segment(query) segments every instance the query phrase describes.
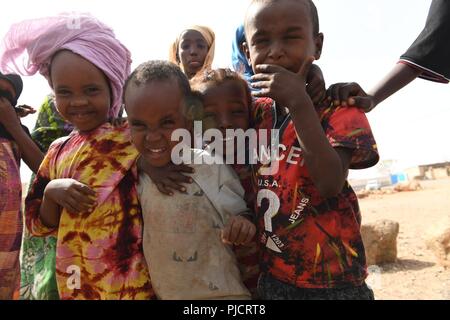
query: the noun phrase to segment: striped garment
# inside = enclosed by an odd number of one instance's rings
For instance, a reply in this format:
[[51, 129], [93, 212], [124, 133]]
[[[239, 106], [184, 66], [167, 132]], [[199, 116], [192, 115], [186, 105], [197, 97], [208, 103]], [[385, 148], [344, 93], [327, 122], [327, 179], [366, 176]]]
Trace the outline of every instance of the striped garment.
[[20, 157], [18, 151], [14, 142], [0, 137], [0, 300], [12, 299], [14, 293], [18, 288], [20, 279], [19, 260], [19, 256], [22, 232], [21, 197], [21, 185], [19, 163], [20, 165]]

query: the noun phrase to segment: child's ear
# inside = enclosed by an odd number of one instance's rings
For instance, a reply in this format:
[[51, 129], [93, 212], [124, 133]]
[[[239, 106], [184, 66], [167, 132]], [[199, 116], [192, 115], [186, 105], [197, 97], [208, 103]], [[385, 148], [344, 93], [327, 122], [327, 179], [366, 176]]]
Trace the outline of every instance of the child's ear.
[[320, 59], [322, 51], [324, 39], [324, 37], [323, 33], [319, 33], [315, 38], [315, 44], [316, 48], [315, 53], [314, 55], [316, 60]]
[[245, 41], [240, 45], [241, 47], [241, 49], [244, 53], [246, 57], [249, 64], [250, 65], [252, 65], [251, 61], [250, 56], [248, 45], [246, 41]]

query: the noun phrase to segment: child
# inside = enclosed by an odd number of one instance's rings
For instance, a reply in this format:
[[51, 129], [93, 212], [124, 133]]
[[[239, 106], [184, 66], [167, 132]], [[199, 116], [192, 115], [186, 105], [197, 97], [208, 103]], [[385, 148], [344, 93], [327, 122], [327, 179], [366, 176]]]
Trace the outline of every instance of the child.
[[16, 74], [0, 74], [0, 127], [1, 131], [0, 138], [0, 300], [12, 299], [14, 293], [18, 288], [20, 276], [19, 267], [19, 255], [22, 233], [22, 221], [21, 204], [22, 200], [20, 172], [20, 161], [22, 157], [33, 171], [37, 171], [43, 155], [32, 141], [26, 128], [22, 126], [14, 108], [23, 88], [22, 79]]
[[259, 98], [255, 104], [256, 111], [255, 126], [260, 129], [276, 129], [279, 137], [281, 152], [271, 168], [260, 167], [257, 173], [258, 191], [256, 202], [262, 248], [261, 275], [257, 291], [262, 299], [373, 299], [373, 292], [364, 284], [367, 273], [365, 254], [360, 232], [361, 217], [356, 196], [346, 180], [349, 168], [356, 169], [370, 167], [378, 161], [375, 143], [365, 114], [356, 108], [345, 108], [332, 109], [324, 103], [315, 107], [306, 91], [306, 76], [313, 60], [320, 58], [324, 36], [319, 31], [317, 11], [311, 0], [253, 0], [248, 9], [245, 20], [246, 41], [244, 45], [246, 55], [253, 68], [252, 86], [260, 90], [252, 94]]
[[367, 112], [371, 111], [380, 103], [407, 85], [418, 77], [428, 80], [447, 84], [450, 79], [450, 65], [448, 58], [450, 55], [450, 44], [446, 41], [450, 36], [450, 2], [446, 0], [432, 0], [425, 27], [406, 53], [401, 56], [399, 62], [385, 78], [374, 88], [366, 94], [362, 88], [356, 83], [336, 84], [330, 87], [329, 92], [330, 99], [334, 101], [335, 105], [356, 105], [362, 108]]
[[55, 94], [57, 109], [64, 119], [74, 125], [75, 129], [68, 137], [57, 140], [52, 144], [40, 168], [26, 201], [26, 227], [36, 236], [56, 235], [56, 277], [60, 299], [147, 299], [153, 297], [150, 281], [142, 250], [142, 228], [141, 213], [136, 191], [134, 165], [138, 154], [130, 142], [129, 130], [125, 126], [114, 128], [107, 119], [116, 117], [120, 109], [122, 87], [129, 71], [131, 61], [129, 51], [118, 41], [110, 28], [89, 15], [77, 15], [79, 28], [72, 28], [73, 17], [69, 15], [60, 15], [56, 17], [27, 21], [14, 25], [5, 38], [6, 50], [0, 58], [1, 65], [19, 69], [17, 58], [26, 51], [30, 60], [20, 72], [32, 74], [39, 70], [48, 80]]
[[[232, 56], [231, 61], [234, 70], [239, 73], [249, 82], [253, 73], [252, 68], [248, 61], [244, 51], [243, 44], [245, 41], [245, 34], [244, 25], [242, 24], [237, 29], [232, 44]], [[317, 65], [313, 64], [308, 72], [307, 81], [307, 92], [315, 105], [320, 103], [326, 96], [325, 81], [321, 69]], [[251, 89], [254, 91], [257, 89]]]
[[[235, 72], [228, 69], [216, 69], [204, 73], [194, 78], [191, 82], [192, 89], [200, 93], [202, 100], [204, 110], [203, 119], [203, 129], [214, 128], [219, 129], [226, 138], [226, 130], [229, 129], [247, 131], [250, 127], [252, 98], [246, 81]], [[238, 246], [234, 248], [235, 253], [240, 267], [244, 283], [251, 293], [254, 298], [256, 298], [256, 287], [259, 274], [258, 259], [258, 252], [256, 242], [252, 241], [248, 246]], [[234, 153], [234, 161], [232, 167], [238, 176], [241, 183], [245, 191], [245, 198], [247, 205], [251, 210], [251, 214], [249, 217], [251, 221], [255, 221], [254, 213], [254, 196], [256, 188], [249, 161], [248, 150], [248, 145], [246, 145], [246, 164], [239, 164], [237, 160], [238, 143], [235, 143], [233, 150], [228, 150], [226, 142], [224, 140], [223, 148], [225, 155], [232, 152]]]
[[215, 34], [211, 29], [205, 26], [192, 26], [182, 32], [172, 45], [169, 54], [169, 61], [178, 65], [188, 77], [190, 79], [202, 71], [210, 69], [214, 59], [215, 41]]
[[[242, 283], [236, 261], [230, 247], [222, 243], [219, 230], [223, 228], [222, 241], [238, 244], [250, 242], [255, 233], [255, 226], [242, 215], [249, 212], [242, 198], [243, 191], [238, 179], [227, 165], [194, 165], [195, 173], [191, 175], [195, 183], [188, 185], [184, 194], [178, 194], [171, 198], [160, 194], [156, 186], [145, 174], [141, 174], [138, 188], [144, 217], [144, 253], [150, 268], [150, 273], [156, 294], [161, 299], [248, 299], [251, 295]], [[164, 168], [172, 163], [172, 152], [177, 143], [171, 139], [173, 132], [182, 129], [192, 129], [192, 121], [186, 117], [191, 111], [190, 99], [192, 95], [188, 79], [178, 67], [170, 62], [150, 61], [139, 66], [128, 79], [124, 91], [125, 106], [132, 133], [132, 140], [141, 155], [142, 166], [150, 166], [156, 169]], [[205, 151], [190, 149], [194, 158], [208, 156]]]
[[[202, 99], [204, 109], [203, 122], [203, 129], [215, 128], [220, 130], [225, 138], [227, 129], [231, 129], [236, 130], [240, 129], [244, 131], [252, 127], [251, 119], [252, 117], [251, 113], [252, 99], [249, 88], [245, 80], [236, 73], [226, 69], [218, 69], [199, 74], [191, 80], [192, 89], [199, 92]], [[258, 259], [258, 251], [255, 243], [253, 241], [250, 245], [235, 247], [235, 253], [240, 266], [244, 282], [247, 288], [252, 292], [252, 296], [256, 299], [256, 285], [259, 274]], [[236, 151], [238, 150], [237, 143], [232, 151], [235, 157], [232, 166], [239, 177], [241, 183], [245, 190], [245, 199], [249, 208], [254, 211], [256, 184], [251, 168], [248, 151], [248, 144], [246, 147], [246, 163], [240, 165], [236, 158]], [[160, 188], [162, 193], [168, 188], [175, 185], [174, 189], [179, 189], [179, 181], [183, 181], [181, 177], [175, 177], [176, 172], [170, 172], [170, 177], [175, 180], [170, 181], [168, 173], [164, 180], [160, 176], [155, 178], [155, 173], [151, 172], [150, 174], [153, 181], [159, 185], [162, 184]], [[226, 142], [224, 142], [223, 147], [225, 154], [228, 153]], [[254, 221], [255, 218], [253, 213], [250, 218]]]

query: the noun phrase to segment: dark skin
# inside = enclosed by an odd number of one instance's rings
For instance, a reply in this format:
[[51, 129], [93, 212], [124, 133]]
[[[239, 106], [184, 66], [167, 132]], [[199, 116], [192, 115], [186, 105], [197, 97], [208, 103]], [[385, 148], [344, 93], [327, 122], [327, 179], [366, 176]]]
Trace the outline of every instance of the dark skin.
[[[88, 132], [95, 129], [107, 121], [109, 108], [111, 101], [110, 91], [105, 75], [95, 66], [85, 59], [69, 51], [61, 51], [53, 58], [51, 68], [51, 83], [55, 92], [56, 104], [58, 110], [65, 120], [70, 122], [81, 132]], [[45, 189], [40, 211], [40, 218], [43, 224], [51, 228], [56, 228], [59, 224], [62, 207], [72, 213], [86, 212], [93, 209], [96, 205], [96, 193], [88, 186], [73, 179], [56, 179], [49, 182]]]
[[201, 70], [202, 68], [209, 49], [208, 45], [201, 33], [195, 30], [187, 30], [182, 33], [178, 49], [178, 59], [182, 64], [185, 72], [189, 79], [195, 76], [197, 72]]
[[333, 105], [352, 106], [356, 106], [363, 109], [365, 112], [369, 112], [386, 99], [407, 85], [418, 77], [422, 72], [420, 69], [414, 68], [408, 65], [400, 63], [396, 65], [388, 75], [378, 84], [371, 90], [366, 93], [358, 83], [338, 83], [331, 86], [327, 91], [328, 100], [333, 101]]
[[[0, 118], [0, 122], [13, 138], [19, 147], [22, 157], [24, 161], [35, 174], [37, 172], [44, 156], [38, 147], [26, 133], [22, 128], [17, 112], [11, 105], [11, 104], [6, 98], [0, 97], [0, 114], [2, 115]], [[8, 81], [2, 79], [0, 82], [0, 88], [10, 92], [12, 96], [16, 95], [14, 88]]]
[[240, 147], [237, 145], [238, 141], [234, 141], [235, 146], [234, 150], [227, 150], [226, 131], [230, 129], [235, 130], [240, 129], [246, 131], [249, 127], [249, 98], [242, 82], [228, 80], [217, 86], [210, 86], [204, 89], [202, 96], [204, 111], [204, 117], [203, 122], [205, 127], [211, 126], [213, 128], [220, 130], [224, 139], [222, 148], [224, 156], [234, 154], [236, 162], [237, 149]]
[[[132, 84], [128, 87], [125, 93], [125, 103], [131, 130], [132, 141], [141, 155], [138, 166], [145, 171], [156, 172], [160, 170], [166, 170], [167, 167], [173, 168], [173, 164], [171, 160], [171, 151], [178, 143], [178, 141], [172, 141], [171, 137], [173, 132], [178, 129], [192, 129], [190, 124], [181, 111], [184, 101], [183, 95], [176, 81], [167, 81], [155, 81], [143, 86], [136, 86]], [[250, 243], [256, 232], [256, 227], [248, 220], [241, 216], [232, 216], [230, 218], [222, 231], [222, 240], [224, 243], [240, 245]]]
[[299, 142], [312, 180], [322, 196], [326, 198], [335, 196], [341, 192], [347, 178], [351, 157], [351, 152], [343, 148], [333, 148], [330, 144], [322, 127], [313, 103], [306, 91], [307, 75], [312, 62], [320, 58], [323, 41], [323, 34], [314, 35], [312, 23], [309, 14], [309, 4], [305, 1], [295, 1], [285, 0], [280, 2], [262, 3], [256, 3], [249, 9], [246, 20], [246, 30], [247, 40], [245, 44], [247, 57], [251, 63], [255, 73], [252, 79], [252, 86], [261, 90], [253, 93], [254, 97], [269, 97], [276, 101], [280, 113], [284, 112], [283, 107], [288, 109], [297, 132]]
[[[173, 195], [173, 191], [185, 192], [185, 188], [182, 184], [192, 183], [192, 179], [184, 175], [186, 173], [193, 173], [194, 169], [186, 165], [173, 165], [162, 170], [152, 170], [146, 167], [145, 171], [156, 185], [161, 193], [171, 196]], [[315, 105], [323, 101], [326, 95], [324, 78], [321, 70], [318, 66], [313, 64], [308, 73], [307, 80], [308, 84], [306, 89], [308, 94]], [[248, 129], [248, 122], [245, 126], [234, 126], [234, 129], [242, 129], [244, 130]], [[205, 107], [205, 115], [208, 115], [208, 111]], [[221, 121], [225, 119], [220, 118]]]

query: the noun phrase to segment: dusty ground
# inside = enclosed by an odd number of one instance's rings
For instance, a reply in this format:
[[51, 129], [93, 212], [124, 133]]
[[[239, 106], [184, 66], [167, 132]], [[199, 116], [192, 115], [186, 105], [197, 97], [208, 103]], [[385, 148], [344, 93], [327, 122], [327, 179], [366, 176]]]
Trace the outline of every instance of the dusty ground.
[[446, 269], [438, 265], [432, 252], [426, 248], [424, 237], [425, 230], [434, 222], [440, 221], [443, 217], [450, 215], [450, 178], [438, 180], [420, 182], [424, 189], [419, 191], [380, 195], [373, 195], [359, 200], [363, 217], [363, 222], [371, 222], [381, 219], [387, 219], [399, 222], [400, 226], [400, 231], [398, 239], [398, 261], [392, 264], [388, 264], [377, 267], [371, 267], [371, 275], [368, 280], [374, 290], [377, 299], [389, 300], [394, 299], [440, 299], [450, 300], [450, 269]]

